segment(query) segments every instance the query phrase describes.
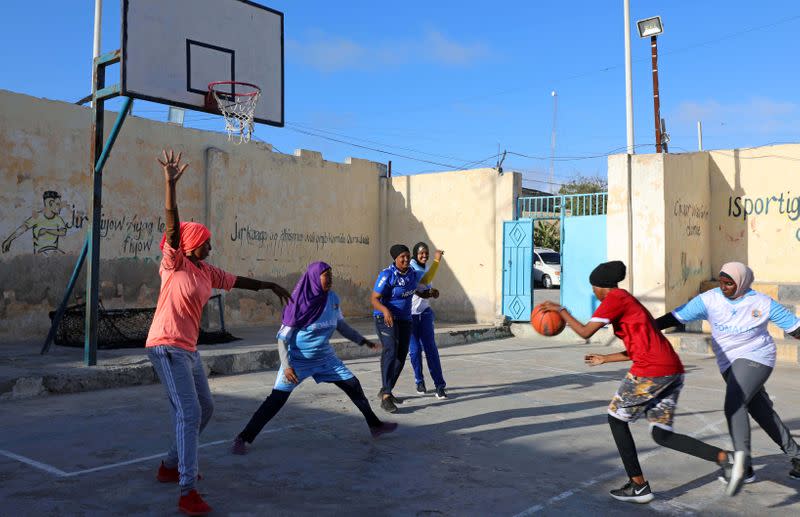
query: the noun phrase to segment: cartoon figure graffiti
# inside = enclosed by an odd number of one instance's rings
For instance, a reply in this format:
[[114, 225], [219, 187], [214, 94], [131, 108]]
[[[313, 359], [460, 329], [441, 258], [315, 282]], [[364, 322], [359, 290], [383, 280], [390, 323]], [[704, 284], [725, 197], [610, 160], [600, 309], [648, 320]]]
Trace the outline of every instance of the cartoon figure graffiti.
[[54, 191], [44, 191], [43, 196], [43, 209], [27, 219], [7, 238], [2, 242], [2, 252], [5, 253], [9, 251], [12, 242], [27, 231], [32, 229], [34, 254], [46, 254], [63, 253], [59, 248], [59, 237], [66, 236], [68, 225], [60, 215], [62, 207], [61, 197], [59, 193]]

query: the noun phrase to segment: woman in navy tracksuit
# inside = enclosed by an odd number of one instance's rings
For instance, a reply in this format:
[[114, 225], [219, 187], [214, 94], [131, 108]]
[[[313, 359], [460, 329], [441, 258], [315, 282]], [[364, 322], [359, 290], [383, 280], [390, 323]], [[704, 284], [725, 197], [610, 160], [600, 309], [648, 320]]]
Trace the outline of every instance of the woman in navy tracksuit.
[[382, 409], [393, 414], [397, 409], [396, 404], [403, 402], [392, 395], [392, 391], [403, 368], [408, 353], [411, 336], [412, 320], [411, 312], [412, 298], [420, 283], [427, 284], [433, 275], [416, 271], [410, 267], [411, 253], [406, 245], [396, 244], [389, 249], [394, 262], [379, 273], [371, 297], [377, 332], [383, 346], [381, 361], [382, 388], [379, 393]]

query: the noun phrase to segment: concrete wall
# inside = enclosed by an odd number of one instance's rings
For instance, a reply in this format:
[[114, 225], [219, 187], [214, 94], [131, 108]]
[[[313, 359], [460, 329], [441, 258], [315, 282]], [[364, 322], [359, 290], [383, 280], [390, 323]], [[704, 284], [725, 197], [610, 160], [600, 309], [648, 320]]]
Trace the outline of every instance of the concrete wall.
[[[346, 314], [363, 316], [369, 313], [369, 294], [378, 271], [389, 263], [388, 246], [397, 240], [412, 245], [420, 239], [448, 250], [446, 265], [437, 281], [444, 298], [437, 303], [440, 317], [463, 321], [492, 321], [499, 312], [499, 254], [503, 219], [511, 219], [520, 184], [520, 175], [499, 176], [492, 170], [463, 171], [387, 180], [385, 165], [361, 159], [347, 159], [345, 163], [326, 162], [318, 152], [301, 150], [295, 156], [273, 153], [270, 144], [233, 145], [221, 134], [194, 130], [129, 116], [104, 171], [103, 212], [101, 224], [101, 298], [106, 308], [155, 306], [158, 290], [159, 241], [163, 230], [163, 176], [155, 159], [163, 146], [180, 149], [191, 166], [178, 185], [180, 217], [207, 223], [213, 234], [210, 262], [237, 274], [272, 279], [291, 289], [308, 262], [324, 259], [335, 268], [335, 286]], [[47, 313], [58, 305], [85, 237], [91, 188], [89, 169], [90, 109], [0, 90], [0, 341], [41, 339], [49, 326]], [[226, 295], [226, 315], [229, 325], [257, 325], [277, 322], [281, 311], [273, 294], [234, 291]], [[72, 302], [81, 302], [86, 281], [81, 277]], [[58, 192], [58, 199], [42, 199], [45, 192]], [[110, 129], [116, 114], [108, 113], [106, 127]]]
[[450, 321], [493, 321], [501, 312], [501, 290], [502, 221], [514, 219], [515, 202], [521, 192], [521, 177], [518, 173], [500, 175], [493, 169], [474, 170], [395, 177], [385, 180], [387, 189], [386, 218], [388, 222], [387, 242], [382, 246], [381, 261], [387, 265], [391, 262], [387, 249], [395, 242], [405, 243], [411, 248], [416, 242], [424, 241], [433, 249], [445, 249], [445, 257], [434, 284], [441, 293], [440, 299], [431, 302], [438, 317]]
[[796, 264], [800, 246], [800, 144], [710, 152], [711, 210], [713, 232], [711, 236], [712, 270], [715, 275], [723, 263], [734, 260], [748, 263], [754, 271], [757, 279], [772, 282], [795, 282], [799, 280]]
[[[740, 150], [657, 155], [635, 155], [630, 158], [630, 169], [626, 154], [609, 157], [608, 255], [610, 259], [619, 259], [633, 265], [626, 287], [640, 297], [655, 315], [683, 303], [698, 293], [701, 282], [715, 277], [723, 263], [736, 260], [746, 263], [754, 270], [757, 279], [769, 282], [797, 282], [796, 261], [800, 245], [800, 145], [778, 146]], [[632, 206], [632, 231], [628, 223], [628, 206]], [[632, 234], [632, 258], [629, 254], [629, 238]], [[628, 203], [629, 183], [633, 203]]]

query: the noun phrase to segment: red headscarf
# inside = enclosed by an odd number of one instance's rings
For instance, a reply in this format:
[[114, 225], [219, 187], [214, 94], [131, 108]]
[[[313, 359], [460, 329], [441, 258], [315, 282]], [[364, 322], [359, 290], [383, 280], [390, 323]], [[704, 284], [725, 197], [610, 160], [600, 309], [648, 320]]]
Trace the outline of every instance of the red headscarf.
[[[180, 222], [180, 249], [184, 252], [190, 252], [199, 247], [204, 243], [211, 238], [211, 232], [205, 225], [195, 222]], [[163, 250], [166, 239], [166, 232], [162, 237], [160, 247]]]

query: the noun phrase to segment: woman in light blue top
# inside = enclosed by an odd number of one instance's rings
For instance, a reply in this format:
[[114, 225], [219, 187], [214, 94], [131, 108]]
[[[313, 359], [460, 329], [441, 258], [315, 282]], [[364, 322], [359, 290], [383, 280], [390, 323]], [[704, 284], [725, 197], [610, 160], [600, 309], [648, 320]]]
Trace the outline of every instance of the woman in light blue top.
[[657, 320], [660, 330], [697, 320], [707, 320], [712, 328], [712, 346], [718, 366], [727, 385], [724, 408], [735, 451], [733, 461], [724, 471], [721, 479], [728, 483], [728, 495], [735, 495], [743, 482], [752, 482], [755, 478], [751, 464], [750, 424], [748, 412], [791, 459], [792, 469], [789, 474], [793, 479], [800, 479], [800, 449], [787, 428], [773, 408], [773, 404], [764, 387], [775, 365], [776, 357], [776, 345], [767, 328], [770, 322], [781, 328], [789, 335], [800, 339], [800, 318], [768, 296], [751, 289], [754, 278], [752, 270], [742, 263], [732, 262], [723, 265], [719, 274], [720, 287], [698, 295], [687, 303]]
[[251, 443], [269, 421], [276, 415], [286, 402], [294, 388], [307, 378], [312, 377], [317, 383], [324, 382], [332, 383], [344, 391], [365, 417], [373, 437], [396, 430], [397, 424], [380, 421], [371, 409], [359, 381], [336, 355], [329, 341], [335, 330], [349, 340], [373, 349], [379, 346], [365, 338], [346, 323], [343, 317], [338, 296], [331, 289], [333, 280], [331, 267], [323, 262], [313, 262], [299, 280], [283, 313], [282, 324], [278, 334], [278, 347], [281, 359], [281, 365], [272, 392], [253, 415], [247, 425], [234, 440], [231, 451], [235, 454], [247, 454], [247, 443]]
[[437, 398], [441, 399], [448, 398], [445, 390], [446, 384], [443, 375], [441, 363], [435, 339], [434, 324], [434, 313], [429, 302], [429, 298], [439, 298], [439, 291], [431, 286], [435, 273], [444, 252], [440, 249], [436, 253], [432, 267], [429, 263], [429, 248], [425, 242], [419, 242], [414, 246], [412, 254], [411, 267], [421, 275], [433, 270], [427, 284], [420, 284], [412, 298], [412, 329], [409, 352], [409, 358], [414, 372], [417, 394], [423, 394], [427, 393], [422, 367], [422, 354], [424, 353], [430, 374], [434, 382], [435, 392]]

